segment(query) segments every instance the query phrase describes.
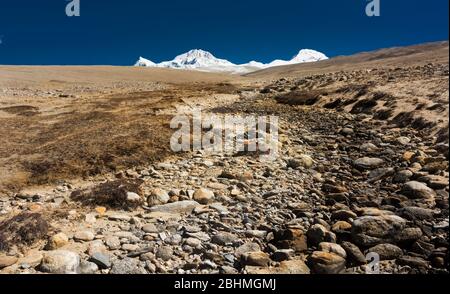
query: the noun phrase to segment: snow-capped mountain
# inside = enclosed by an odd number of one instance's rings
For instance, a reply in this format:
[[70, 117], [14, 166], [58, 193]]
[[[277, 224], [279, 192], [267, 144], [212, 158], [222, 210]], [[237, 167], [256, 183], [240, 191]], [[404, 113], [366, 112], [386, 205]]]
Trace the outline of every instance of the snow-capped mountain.
[[176, 68], [193, 69], [197, 69], [215, 67], [226, 67], [235, 66], [235, 64], [223, 59], [219, 59], [214, 56], [210, 53], [202, 50], [196, 49], [180, 55], [174, 58], [174, 60], [160, 63], [158, 66], [161, 67]]
[[308, 49], [301, 49], [298, 54], [288, 61], [282, 60], [275, 60], [270, 63], [266, 65], [266, 68], [270, 67], [279, 66], [289, 65], [303, 63], [315, 62], [328, 59], [328, 57], [324, 54], [320, 52], [314, 50]]
[[301, 50], [298, 54], [289, 61], [281, 60], [276, 60], [266, 64], [260, 62], [254, 61], [244, 64], [237, 65], [227, 60], [217, 58], [209, 52], [199, 49], [195, 49], [175, 57], [175, 59], [171, 61], [165, 61], [157, 64], [141, 56], [134, 66], [147, 67], [156, 67], [163, 68], [184, 69], [211, 72], [220, 72], [238, 74], [242, 74], [267, 68], [271, 67], [318, 61], [328, 59], [328, 57], [322, 53], [314, 50], [306, 49]]
[[155, 63], [149, 60], [142, 57], [141, 56], [137, 62], [136, 62], [135, 66], [144, 67], [155, 67], [156, 65]]

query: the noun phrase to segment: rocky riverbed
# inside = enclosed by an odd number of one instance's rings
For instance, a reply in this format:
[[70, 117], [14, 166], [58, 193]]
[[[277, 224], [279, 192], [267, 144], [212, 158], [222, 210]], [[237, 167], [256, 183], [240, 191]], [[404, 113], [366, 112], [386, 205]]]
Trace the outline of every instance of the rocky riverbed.
[[221, 155], [200, 151], [173, 157], [164, 162], [120, 172], [107, 181], [94, 183], [82, 189], [63, 182], [51, 191], [33, 194], [17, 193], [12, 199], [2, 199], [0, 206], [2, 215], [21, 213], [0, 223], [0, 273], [82, 273], [86, 274], [215, 273], [281, 273], [300, 274], [365, 273], [373, 269], [369, 253], [376, 253], [380, 257], [379, 270], [383, 273], [448, 273], [448, 143], [436, 144], [430, 137], [424, 138], [413, 128], [391, 125], [371, 119], [366, 115], [280, 104], [269, 94], [255, 95], [250, 98], [209, 110], [216, 113], [251, 114], [260, 115], [269, 113], [280, 117], [280, 139], [282, 146], [277, 161], [267, 162], [252, 154]]

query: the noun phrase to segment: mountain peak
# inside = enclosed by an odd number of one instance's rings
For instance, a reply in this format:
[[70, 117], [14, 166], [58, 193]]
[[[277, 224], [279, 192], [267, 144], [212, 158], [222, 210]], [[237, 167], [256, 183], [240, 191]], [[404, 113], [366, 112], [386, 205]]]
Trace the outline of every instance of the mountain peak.
[[144, 67], [152, 67], [157, 65], [153, 62], [149, 60], [142, 57], [139, 57], [139, 59], [136, 63], [135, 66]]
[[207, 51], [200, 49], [193, 49], [182, 55], [186, 55], [192, 57], [200, 57], [211, 58], [215, 58], [214, 55]]
[[299, 52], [296, 56], [295, 55], [291, 61], [291, 62], [300, 63], [310, 62], [314, 62], [328, 59], [328, 57], [324, 54], [315, 50], [309, 49], [303, 49], [299, 51]]

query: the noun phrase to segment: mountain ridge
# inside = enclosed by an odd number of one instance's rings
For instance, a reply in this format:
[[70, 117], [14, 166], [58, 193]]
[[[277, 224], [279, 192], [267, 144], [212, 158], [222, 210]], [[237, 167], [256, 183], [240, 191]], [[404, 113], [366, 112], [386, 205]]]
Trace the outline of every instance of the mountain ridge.
[[172, 61], [165, 61], [157, 63], [143, 57], [139, 58], [135, 65], [139, 67], [154, 67], [163, 68], [182, 69], [203, 71], [210, 72], [223, 72], [237, 74], [243, 74], [268, 68], [278, 66], [314, 62], [329, 59], [326, 55], [320, 52], [310, 49], [302, 49], [290, 60], [284, 60], [278, 59], [266, 64], [254, 60], [244, 64], [236, 64], [224, 59], [217, 58], [210, 52], [200, 49], [194, 49], [177, 56]]

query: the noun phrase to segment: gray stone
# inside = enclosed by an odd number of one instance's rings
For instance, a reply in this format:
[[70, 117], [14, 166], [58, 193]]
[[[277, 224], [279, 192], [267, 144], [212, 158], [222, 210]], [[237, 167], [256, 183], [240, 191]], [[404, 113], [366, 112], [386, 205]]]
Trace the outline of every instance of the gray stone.
[[406, 207], [400, 210], [400, 215], [409, 220], [432, 220], [434, 217], [434, 212], [433, 210], [419, 207]]
[[308, 169], [312, 167], [314, 165], [314, 161], [310, 156], [303, 154], [299, 155], [297, 155], [296, 158], [288, 160], [287, 162], [287, 166], [293, 168], [293, 169], [297, 169], [301, 167], [308, 168]]
[[217, 211], [222, 214], [228, 214], [229, 212], [227, 208], [220, 203], [216, 202], [217, 203], [211, 203], [209, 207]]
[[235, 256], [239, 258], [244, 254], [250, 252], [256, 252], [261, 251], [261, 248], [259, 244], [252, 242], [248, 242], [238, 247], [235, 251]]
[[56, 234], [51, 237], [50, 238], [47, 244], [47, 249], [51, 250], [55, 250], [60, 248], [64, 246], [69, 243], [69, 238], [63, 233], [59, 233], [57, 234]]
[[374, 170], [373, 170], [369, 173], [369, 177], [368, 175], [370, 181], [374, 182], [387, 177], [393, 175], [395, 171], [393, 168], [379, 168]]
[[394, 177], [393, 180], [394, 183], [404, 183], [408, 181], [413, 175], [413, 172], [409, 170], [404, 170], [397, 172]]
[[73, 274], [77, 273], [80, 262], [80, 258], [77, 253], [65, 250], [56, 250], [54, 251], [50, 251], [45, 253], [42, 260], [40, 267], [41, 271], [56, 274]]
[[174, 213], [191, 213], [195, 208], [200, 206], [199, 202], [193, 201], [180, 201], [178, 202], [170, 203], [163, 205], [159, 205], [151, 207], [150, 211], [153, 212]]
[[373, 158], [365, 157], [363, 158], [362, 158], [355, 160], [354, 164], [357, 168], [364, 169], [374, 169], [380, 167], [384, 162], [385, 161], [379, 158]]
[[94, 263], [101, 269], [107, 269], [111, 267], [111, 263], [109, 254], [101, 252], [96, 252], [91, 256], [90, 261]]
[[307, 236], [308, 243], [312, 245], [312, 246], [316, 246], [323, 242], [332, 242], [332, 243], [336, 242], [336, 235], [320, 224], [316, 224], [312, 226], [311, 226], [307, 232], [306, 234]]
[[141, 197], [136, 193], [132, 192], [128, 192], [127, 195], [127, 201], [131, 203], [138, 203], [142, 201]]
[[385, 243], [387, 244], [380, 244], [368, 249], [367, 253], [376, 253], [380, 256], [380, 260], [394, 260], [402, 256], [404, 254], [403, 253], [402, 249], [397, 246], [390, 244]]
[[449, 185], [449, 179], [445, 177], [436, 175], [426, 175], [417, 179], [417, 181], [426, 183], [430, 188], [437, 190], [444, 189], [448, 187]]
[[120, 248], [121, 247], [121, 243], [119, 238], [115, 236], [109, 236], [105, 238], [105, 243], [108, 248], [112, 250], [116, 250]]
[[292, 259], [293, 255], [294, 257], [295, 251], [292, 249], [279, 249], [273, 253], [271, 257], [274, 261], [278, 261], [279, 262]]
[[378, 151], [378, 147], [372, 143], [365, 143], [361, 145], [360, 148], [361, 151], [370, 152], [374, 152]]
[[171, 259], [172, 258], [174, 253], [172, 248], [168, 246], [161, 246], [161, 247], [157, 249], [156, 253], [156, 257], [161, 259], [165, 261], [167, 261]]
[[150, 196], [147, 197], [147, 202], [149, 206], [162, 205], [163, 205], [169, 202], [170, 198], [170, 197], [166, 191], [158, 188], [152, 190]]
[[351, 219], [356, 219], [357, 217], [357, 216], [354, 212], [347, 210], [339, 210], [332, 213], [331, 218], [332, 220], [336, 220], [347, 221]]
[[238, 239], [236, 235], [226, 232], [219, 232], [219, 233], [213, 236], [211, 240], [211, 242], [219, 245], [223, 245], [230, 244], [237, 240]]
[[351, 128], [346, 127], [341, 130], [341, 134], [346, 135], [346, 136], [354, 134], [354, 130]]
[[435, 196], [436, 196], [436, 192], [427, 186], [426, 184], [415, 181], [410, 181], [404, 185], [402, 190], [401, 193], [411, 199], [419, 199], [434, 200]]
[[220, 273], [226, 275], [232, 275], [240, 273], [238, 271], [238, 270], [232, 267], [228, 266], [222, 266], [220, 269]]
[[90, 241], [94, 240], [95, 236], [95, 234], [93, 232], [89, 231], [79, 231], [75, 233], [74, 238], [75, 240], [80, 241]]
[[411, 244], [422, 237], [423, 233], [421, 229], [419, 228], [407, 228], [395, 235], [395, 241], [400, 244], [405, 244], [403, 245]]
[[342, 272], [345, 268], [346, 260], [337, 254], [319, 251], [315, 251], [309, 258], [313, 271], [318, 274], [338, 274]]
[[130, 252], [136, 251], [140, 249], [139, 245], [133, 244], [123, 244], [122, 247], [123, 250]]
[[342, 248], [346, 251], [349, 261], [353, 263], [353, 264], [357, 266], [361, 265], [366, 264], [366, 260], [365, 256], [357, 246], [349, 242], [345, 241], [341, 243]]
[[207, 189], [203, 188], [196, 191], [195, 192], [193, 196], [193, 199], [199, 203], [202, 204], [206, 205], [212, 202], [213, 202], [215, 197], [213, 192]]
[[189, 246], [193, 248], [197, 248], [201, 247], [202, 242], [201, 241], [201, 240], [194, 238], [188, 238], [184, 240], [184, 244]]
[[95, 263], [86, 261], [81, 261], [78, 272], [81, 274], [88, 275], [96, 274], [99, 269], [97, 265]]
[[147, 224], [141, 227], [142, 231], [144, 231], [146, 233], [159, 233], [159, 231], [155, 224]]
[[282, 261], [278, 267], [270, 267], [272, 268], [263, 267], [265, 268], [248, 266], [247, 265], [246, 270], [248, 274], [255, 274], [262, 275], [260, 274], [271, 275], [277, 274], [294, 275], [303, 275], [310, 274], [310, 270], [306, 264], [301, 260], [289, 260], [285, 261]]
[[135, 259], [131, 258], [125, 258], [121, 260], [116, 260], [113, 264], [111, 269], [110, 274], [145, 274], [147, 273], [144, 268], [140, 267], [139, 265], [139, 261]]
[[388, 243], [392, 241], [398, 233], [402, 231], [406, 224], [406, 220], [398, 216], [394, 215], [382, 215], [378, 216], [364, 216], [357, 219], [353, 222], [352, 231], [352, 237], [355, 243], [359, 245], [368, 247], [383, 243]]
[[346, 258], [347, 256], [346, 252], [339, 244], [326, 242], [323, 242], [319, 244], [319, 250], [324, 252], [333, 253], [334, 253], [342, 257], [342, 258]]
[[404, 145], [408, 145], [411, 141], [411, 139], [407, 137], [398, 137], [396, 140], [399, 144]]
[[270, 257], [265, 253], [260, 251], [258, 252], [250, 252], [246, 253], [241, 256], [241, 262], [243, 265], [254, 266], [266, 267], [269, 266], [270, 262]]
[[397, 260], [397, 263], [400, 265], [408, 266], [416, 268], [428, 268], [429, 266], [429, 262], [428, 262], [422, 258], [418, 257], [408, 256], [403, 256]]

